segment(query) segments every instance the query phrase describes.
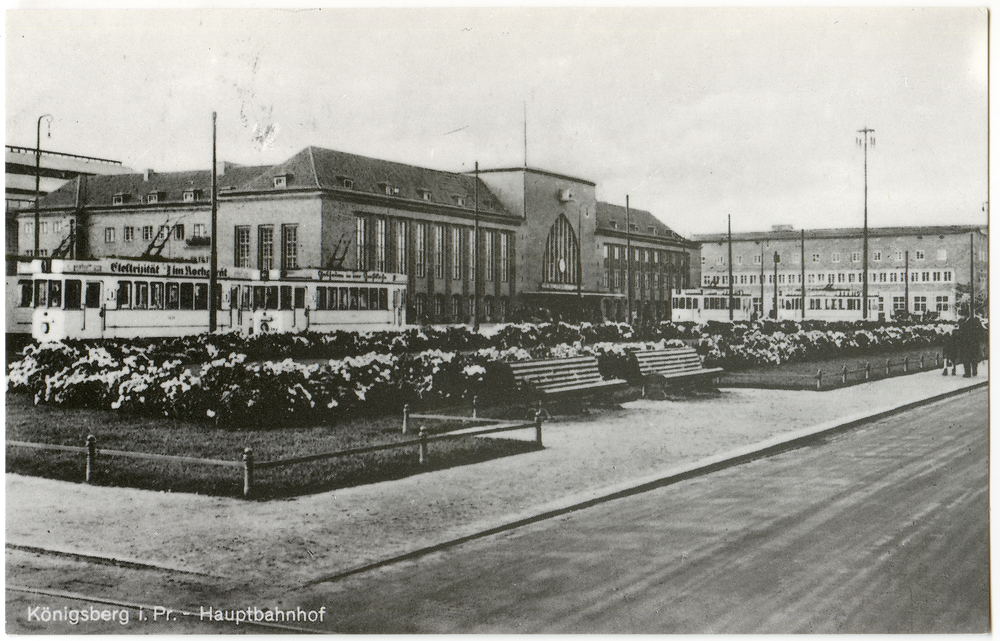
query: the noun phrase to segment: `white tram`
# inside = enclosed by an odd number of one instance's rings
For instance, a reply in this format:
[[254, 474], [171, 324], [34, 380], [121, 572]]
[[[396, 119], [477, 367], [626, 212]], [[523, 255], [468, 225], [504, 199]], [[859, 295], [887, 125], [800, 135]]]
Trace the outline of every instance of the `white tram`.
[[[673, 290], [671, 296], [671, 319], [676, 322], [690, 321], [700, 323], [710, 321], [729, 321], [729, 297], [728, 290], [697, 289]], [[752, 297], [746, 294], [734, 292], [733, 299], [733, 321], [744, 321], [749, 320], [752, 312]]]
[[[209, 326], [209, 269], [205, 265], [116, 259], [81, 261], [51, 259], [19, 264], [17, 277], [8, 277], [7, 310], [8, 331], [18, 332], [29, 326], [33, 338], [40, 341], [71, 339], [159, 337], [207, 333]], [[219, 270], [216, 301], [218, 331], [250, 334], [316, 331], [393, 329], [405, 327], [406, 277], [399, 274], [308, 269], [283, 271], [223, 268]]]

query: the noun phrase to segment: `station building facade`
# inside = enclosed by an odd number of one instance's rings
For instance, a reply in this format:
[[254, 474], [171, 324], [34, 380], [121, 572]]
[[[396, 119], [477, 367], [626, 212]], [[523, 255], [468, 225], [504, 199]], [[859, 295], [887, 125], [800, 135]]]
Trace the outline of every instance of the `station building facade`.
[[[223, 162], [218, 174], [218, 265], [259, 269], [313, 268], [384, 271], [407, 274], [409, 322], [469, 323], [477, 300], [482, 323], [545, 317], [572, 320], [624, 320], [629, 291], [633, 292], [633, 319], [650, 321], [669, 317], [669, 287], [689, 285], [698, 245], [680, 237], [648, 212], [632, 210], [632, 227], [626, 231], [624, 209], [597, 201], [594, 182], [526, 167], [458, 173], [428, 169], [310, 146], [277, 166], [250, 167]], [[116, 176], [81, 176], [45, 197], [39, 204], [46, 221], [59, 222], [66, 238], [51, 238], [47, 251], [69, 246], [67, 257], [141, 257], [209, 262], [212, 172], [143, 172]], [[29, 215], [18, 217], [18, 233], [24, 241]], [[633, 265], [625, 261], [623, 248], [633, 247]]]
[[[868, 228], [868, 271], [869, 319], [889, 317], [902, 312], [919, 315], [938, 314], [953, 316], [956, 305], [973, 284], [979, 299], [988, 289], [988, 230], [975, 225]], [[753, 296], [754, 312], [772, 315], [774, 292], [789, 297], [779, 304], [790, 305], [801, 313], [800, 299], [794, 297], [805, 285], [806, 301], [805, 317], [809, 318], [810, 291], [841, 291], [860, 296], [864, 284], [863, 228], [799, 230], [779, 225], [768, 231], [732, 234], [732, 267], [734, 292]], [[729, 237], [725, 233], [693, 236], [701, 245], [701, 287], [729, 289]], [[762, 281], [764, 285], [763, 308], [760, 294]]]

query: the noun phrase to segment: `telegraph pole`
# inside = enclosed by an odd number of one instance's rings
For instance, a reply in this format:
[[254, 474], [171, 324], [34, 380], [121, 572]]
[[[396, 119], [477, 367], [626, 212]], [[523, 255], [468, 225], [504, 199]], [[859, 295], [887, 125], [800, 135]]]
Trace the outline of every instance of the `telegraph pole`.
[[867, 200], [867, 154], [869, 138], [872, 146], [875, 147], [875, 137], [869, 135], [874, 133], [874, 129], [866, 128], [857, 131], [863, 135], [857, 139], [857, 143], [864, 148], [864, 217], [863, 240], [863, 313], [862, 319], [866, 320], [868, 316], [868, 223]]
[[761, 258], [760, 262], [761, 266], [760, 283], [760, 318], [763, 320], [764, 316], [764, 251], [765, 241], [761, 240]]
[[732, 255], [732, 243], [731, 220], [731, 215], [727, 215], [728, 237], [728, 257], [729, 265], [728, 269], [729, 289], [729, 299], [728, 303], [729, 311], [729, 320], [732, 321], [734, 317], [733, 314], [733, 299], [734, 295]]
[[209, 332], [214, 333], [217, 329], [217, 316], [216, 291], [218, 287], [218, 278], [217, 274], [218, 266], [217, 231], [217, 161], [216, 150], [217, 146], [216, 129], [217, 112], [212, 112], [212, 170], [211, 193], [211, 212], [210, 231], [211, 235], [209, 305]]
[[630, 219], [629, 196], [626, 195], [626, 270], [627, 292], [627, 321], [630, 326], [632, 323], [632, 297], [633, 287], [631, 275], [632, 269], [631, 243], [630, 236]]
[[777, 322], [778, 319], [778, 264], [780, 261], [780, 256], [776, 250], [773, 257], [774, 265], [774, 317]]
[[805, 236], [804, 229], [801, 230], [801, 271], [800, 275], [801, 283], [801, 318], [805, 320], [806, 298], [806, 286], [805, 263]]
[[472, 255], [473, 272], [473, 286], [474, 290], [473, 299], [473, 332], [479, 332], [479, 321], [480, 271], [478, 263], [479, 249], [479, 223], [478, 190], [479, 177], [478, 168], [478, 160], [475, 163], [475, 190], [474, 194], [475, 202], [473, 256]]
[[[40, 199], [40, 158], [41, 154], [40, 143], [40, 127], [42, 119], [48, 119], [46, 123], [50, 126], [53, 119], [52, 115], [46, 114], [38, 117], [37, 127], [36, 150], [35, 192], [34, 197], [34, 258], [40, 258]], [[47, 136], [51, 136], [50, 131]]]

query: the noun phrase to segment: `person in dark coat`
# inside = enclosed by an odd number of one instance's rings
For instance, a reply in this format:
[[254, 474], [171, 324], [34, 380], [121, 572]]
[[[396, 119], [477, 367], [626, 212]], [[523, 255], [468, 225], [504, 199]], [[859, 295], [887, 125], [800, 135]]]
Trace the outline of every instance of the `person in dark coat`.
[[943, 352], [944, 368], [941, 375], [948, 376], [950, 367], [952, 376], [956, 375], [956, 369], [958, 358], [957, 354], [958, 348], [958, 329], [957, 327], [944, 339], [943, 346]]
[[981, 355], [981, 343], [983, 336], [983, 328], [977, 317], [960, 320], [957, 332], [957, 343], [958, 356], [964, 370], [963, 376], [967, 378], [978, 375], [978, 365]]

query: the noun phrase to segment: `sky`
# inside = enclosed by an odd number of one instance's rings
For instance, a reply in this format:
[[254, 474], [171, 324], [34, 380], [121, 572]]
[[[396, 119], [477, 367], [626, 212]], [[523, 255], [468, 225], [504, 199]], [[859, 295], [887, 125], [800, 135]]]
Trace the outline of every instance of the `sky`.
[[[861, 226], [864, 217], [866, 161], [869, 225], [985, 224], [988, 193], [988, 12], [979, 8], [867, 9], [661, 8], [439, 8], [423, 9], [6, 11], [5, 102], [7, 144], [35, 147], [38, 117], [51, 114], [51, 125], [42, 124], [42, 149], [116, 159], [137, 170], [210, 169], [213, 111], [218, 113], [218, 158], [243, 164], [277, 164], [310, 145], [447, 171], [523, 166], [569, 175], [596, 183], [598, 200], [648, 210], [683, 235], [724, 232], [730, 215], [734, 231], [754, 231], [782, 223], [807, 228]], [[866, 151], [855, 142], [860, 128], [874, 129], [874, 143]]]

